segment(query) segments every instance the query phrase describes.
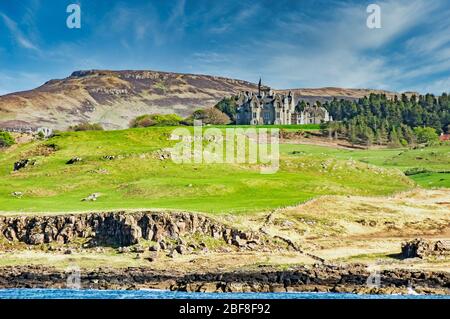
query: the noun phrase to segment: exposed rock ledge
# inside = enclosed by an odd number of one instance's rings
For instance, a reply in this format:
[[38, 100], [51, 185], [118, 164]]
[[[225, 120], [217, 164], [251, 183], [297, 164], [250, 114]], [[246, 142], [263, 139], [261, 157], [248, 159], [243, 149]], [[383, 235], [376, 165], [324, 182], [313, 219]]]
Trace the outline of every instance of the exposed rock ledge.
[[184, 234], [197, 232], [211, 236], [217, 239], [223, 239], [226, 243], [238, 246], [253, 245], [259, 243], [259, 235], [252, 232], [244, 232], [232, 227], [227, 226], [199, 214], [180, 212], [169, 213], [145, 211], [132, 213], [122, 212], [112, 212], [81, 214], [48, 216], [24, 216], [0, 217], [0, 238], [3, 237], [10, 241], [19, 241], [31, 245], [35, 245], [54, 242], [66, 244], [77, 238], [87, 238], [90, 246], [127, 246], [137, 244], [140, 239], [159, 241], [166, 238], [177, 239]]
[[[371, 274], [364, 265], [333, 266], [315, 265], [313, 266], [300, 266], [290, 270], [279, 271], [269, 267], [265, 267], [255, 270], [242, 270], [234, 272], [194, 273], [187, 274], [174, 272], [155, 271], [146, 267], [118, 269], [108, 268], [80, 271], [80, 284], [82, 289], [131, 289], [154, 288], [178, 291], [201, 292], [275, 292], [298, 291], [333, 292], [372, 293], [412, 293], [412, 290], [418, 293], [431, 294], [450, 294], [450, 273], [407, 270], [398, 269], [379, 271], [380, 286], [376, 287], [367, 285], [367, 279]], [[0, 267], [0, 288], [66, 288], [69, 274], [51, 267], [33, 266]]]

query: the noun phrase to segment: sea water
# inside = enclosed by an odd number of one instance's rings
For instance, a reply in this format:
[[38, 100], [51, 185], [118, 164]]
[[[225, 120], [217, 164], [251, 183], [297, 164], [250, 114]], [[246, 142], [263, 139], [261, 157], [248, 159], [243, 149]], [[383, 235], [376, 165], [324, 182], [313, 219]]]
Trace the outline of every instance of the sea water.
[[362, 294], [340, 293], [312, 293], [308, 292], [270, 293], [203, 293], [183, 292], [160, 290], [100, 290], [84, 289], [80, 290], [68, 289], [0, 289], [0, 299], [450, 299], [450, 295], [378, 295]]

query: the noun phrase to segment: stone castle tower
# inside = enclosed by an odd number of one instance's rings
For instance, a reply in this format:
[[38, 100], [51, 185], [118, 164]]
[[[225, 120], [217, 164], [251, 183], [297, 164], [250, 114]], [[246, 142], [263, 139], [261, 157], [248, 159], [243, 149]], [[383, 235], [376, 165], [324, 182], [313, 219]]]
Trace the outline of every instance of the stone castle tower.
[[287, 94], [274, 93], [271, 87], [263, 86], [260, 79], [258, 85], [258, 92], [240, 92], [237, 101], [237, 113], [236, 124], [245, 125], [286, 125], [293, 124], [319, 124], [322, 122], [327, 122], [332, 120], [325, 108], [315, 105], [306, 107], [300, 111], [300, 105], [296, 106], [294, 95], [291, 91]]

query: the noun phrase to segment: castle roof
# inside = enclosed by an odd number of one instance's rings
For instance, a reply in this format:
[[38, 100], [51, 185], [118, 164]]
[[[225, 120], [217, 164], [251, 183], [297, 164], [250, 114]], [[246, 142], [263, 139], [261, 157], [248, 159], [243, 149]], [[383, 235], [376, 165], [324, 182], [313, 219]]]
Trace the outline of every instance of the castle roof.
[[323, 116], [326, 114], [327, 110], [323, 107], [316, 104], [312, 105], [314, 106], [307, 105], [302, 111], [306, 112], [314, 116]]

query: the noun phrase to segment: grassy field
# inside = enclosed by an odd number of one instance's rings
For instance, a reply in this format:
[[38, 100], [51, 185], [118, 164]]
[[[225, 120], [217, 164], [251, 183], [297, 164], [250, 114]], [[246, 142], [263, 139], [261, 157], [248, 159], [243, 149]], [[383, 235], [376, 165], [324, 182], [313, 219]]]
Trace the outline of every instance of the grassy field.
[[[293, 205], [323, 194], [384, 195], [414, 187], [414, 183], [398, 171], [376, 167], [359, 161], [350, 160], [345, 152], [299, 145], [295, 146], [283, 145], [279, 171], [275, 174], [267, 175], [260, 174], [260, 164], [176, 164], [169, 159], [161, 160], [154, 153], [176, 142], [169, 140], [172, 128], [161, 128], [135, 129], [115, 131], [67, 132], [48, 140], [19, 145], [0, 153], [0, 211], [33, 212], [84, 211], [89, 210], [155, 208], [183, 209], [215, 213], [238, 213], [268, 210], [289, 205]], [[14, 162], [24, 158], [36, 159], [36, 165], [12, 173]], [[93, 193], [100, 193], [98, 200], [93, 202], [81, 200]], [[84, 161], [68, 166], [67, 161], [74, 157], [81, 157]], [[12, 196], [13, 191], [24, 193], [21, 197]], [[110, 155], [117, 156], [113, 161], [103, 158]], [[51, 152], [46, 145], [52, 145], [56, 150]], [[292, 153], [297, 150], [306, 154]], [[359, 160], [364, 160], [362, 153]]]
[[450, 187], [450, 145], [429, 147], [416, 149], [409, 149], [405, 148], [399, 149], [358, 150], [345, 150], [313, 145], [300, 145], [286, 144], [280, 146], [280, 151], [287, 155], [305, 156], [305, 155], [325, 158], [330, 157], [343, 160], [347, 160], [351, 159], [385, 168], [397, 168], [406, 173], [422, 187]]

